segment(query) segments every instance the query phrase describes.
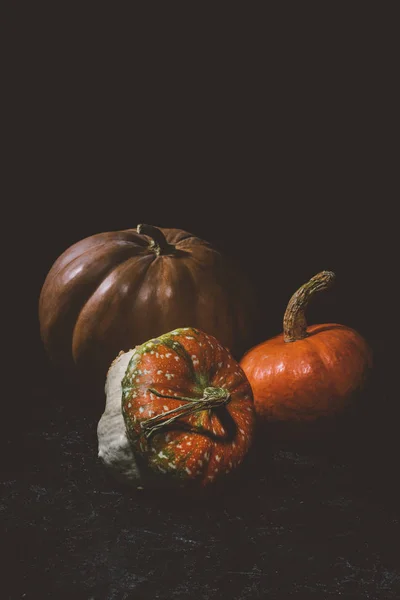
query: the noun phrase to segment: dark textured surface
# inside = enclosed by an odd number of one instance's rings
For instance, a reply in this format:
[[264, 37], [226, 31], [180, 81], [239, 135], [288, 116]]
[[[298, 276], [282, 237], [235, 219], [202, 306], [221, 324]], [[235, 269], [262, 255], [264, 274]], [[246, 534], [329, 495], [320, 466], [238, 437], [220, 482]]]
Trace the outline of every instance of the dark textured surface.
[[[1, 499], [3, 563], [2, 599], [28, 598], [145, 599], [212, 600], [223, 597], [237, 600], [303, 598], [319, 600], [342, 598], [391, 600], [400, 598], [400, 515], [397, 485], [399, 445], [390, 401], [379, 380], [373, 382], [363, 400], [362, 416], [332, 437], [304, 446], [268, 445], [260, 438], [241, 475], [223, 492], [197, 499], [155, 498], [121, 489], [104, 471], [96, 456], [96, 427], [101, 407], [81, 406], [82, 399], [72, 398], [73, 390], [58, 391], [51, 377], [48, 384], [34, 387], [22, 422], [17, 408], [4, 425], [6, 446], [1, 456], [4, 462]], [[19, 431], [8, 426], [19, 422]]]

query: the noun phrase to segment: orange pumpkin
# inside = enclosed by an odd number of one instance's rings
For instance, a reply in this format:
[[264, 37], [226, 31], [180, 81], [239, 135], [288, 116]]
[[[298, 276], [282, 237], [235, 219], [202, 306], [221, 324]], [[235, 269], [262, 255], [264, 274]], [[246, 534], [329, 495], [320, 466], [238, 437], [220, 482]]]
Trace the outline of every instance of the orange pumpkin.
[[146, 487], [172, 487], [203, 488], [224, 479], [241, 465], [252, 443], [255, 418], [251, 388], [242, 370], [227, 350], [213, 337], [193, 328], [181, 328], [148, 341], [127, 353], [122, 353], [113, 361], [108, 373], [106, 385], [107, 405], [98, 427], [99, 456], [118, 478], [130, 484]]
[[283, 333], [256, 346], [246, 353], [240, 363], [252, 387], [256, 412], [261, 422], [290, 423], [311, 423], [320, 418], [336, 416], [342, 413], [349, 404], [353, 394], [363, 386], [369, 369], [372, 365], [372, 353], [365, 339], [354, 330], [346, 326], [332, 323], [307, 326], [305, 315], [306, 308], [311, 298], [318, 292], [330, 287], [335, 277], [334, 273], [324, 270], [306, 283], [291, 297], [285, 313], [283, 324]]

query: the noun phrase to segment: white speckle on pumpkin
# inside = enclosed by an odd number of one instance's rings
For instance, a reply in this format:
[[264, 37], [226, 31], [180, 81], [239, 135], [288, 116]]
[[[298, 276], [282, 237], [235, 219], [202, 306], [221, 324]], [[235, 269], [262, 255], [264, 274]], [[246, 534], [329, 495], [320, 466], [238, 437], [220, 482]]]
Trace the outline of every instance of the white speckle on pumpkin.
[[203, 464], [202, 460], [198, 460], [198, 463], [201, 467]]
[[167, 455], [164, 454], [163, 451], [160, 451], [158, 454], [159, 457], [162, 458], [168, 458]]
[[169, 407], [165, 405], [164, 404], [163, 409], [166, 411], [170, 410], [169, 409]]
[[175, 356], [174, 358], [177, 362], [178, 360], [179, 362], [180, 358], [179, 356]]
[[128, 406], [128, 408], [131, 408], [132, 405], [129, 401]]
[[186, 339], [196, 339], [192, 336], [185, 336]]
[[144, 407], [142, 406], [139, 407], [139, 412], [142, 413], [144, 412]]
[[192, 471], [187, 467], [185, 467], [186, 472], [191, 475], [192, 473]]
[[223, 362], [219, 362], [218, 365], [219, 368], [221, 368], [223, 364]]
[[215, 457], [218, 462], [220, 462], [221, 458], [219, 455], [216, 455]]
[[171, 355], [171, 353], [166, 353], [165, 356], [167, 358], [169, 358]]
[[159, 375], [163, 374], [163, 371], [162, 370], [158, 370], [157, 373], [157, 375]]
[[170, 462], [168, 464], [169, 467], [175, 469], [177, 468], [175, 464]]

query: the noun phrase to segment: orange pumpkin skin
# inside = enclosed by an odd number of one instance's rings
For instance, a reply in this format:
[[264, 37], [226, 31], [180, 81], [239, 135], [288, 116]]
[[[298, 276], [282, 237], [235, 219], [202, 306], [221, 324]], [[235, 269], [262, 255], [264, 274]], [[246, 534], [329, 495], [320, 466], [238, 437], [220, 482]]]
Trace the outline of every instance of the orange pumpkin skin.
[[366, 341], [354, 329], [338, 324], [321, 324], [307, 327], [307, 337], [290, 342], [285, 342], [283, 333], [256, 346], [246, 353], [240, 363], [252, 387], [256, 413], [262, 421], [310, 423], [322, 417], [331, 417], [342, 413], [349, 404], [355, 392], [362, 388], [372, 364], [372, 353]]

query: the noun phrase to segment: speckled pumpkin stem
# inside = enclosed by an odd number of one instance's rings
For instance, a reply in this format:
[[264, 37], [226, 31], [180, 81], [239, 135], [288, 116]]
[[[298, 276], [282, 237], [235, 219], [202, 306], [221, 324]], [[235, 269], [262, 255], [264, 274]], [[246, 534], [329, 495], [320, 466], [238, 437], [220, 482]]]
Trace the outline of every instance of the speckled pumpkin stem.
[[162, 394], [149, 387], [150, 392], [159, 397], [166, 398], [170, 398], [174, 400], [186, 401], [188, 403], [160, 414], [141, 422], [141, 426], [145, 437], [148, 438], [156, 432], [168, 426], [180, 417], [189, 415], [201, 411], [214, 408], [225, 405], [229, 402], [231, 398], [229, 392], [222, 388], [208, 387], [204, 389], [203, 398], [194, 398], [168, 395]]
[[283, 322], [283, 333], [285, 342], [293, 342], [307, 337], [307, 324], [305, 316], [305, 312], [310, 300], [316, 293], [330, 288], [333, 283], [335, 278], [335, 273], [328, 271], [322, 271], [313, 277], [306, 283], [299, 288], [291, 298], [285, 312]]
[[139, 234], [145, 235], [151, 238], [150, 242], [149, 247], [157, 256], [174, 253], [176, 247], [170, 244], [169, 244], [162, 231], [154, 226], [145, 224], [139, 224], [136, 229]]

